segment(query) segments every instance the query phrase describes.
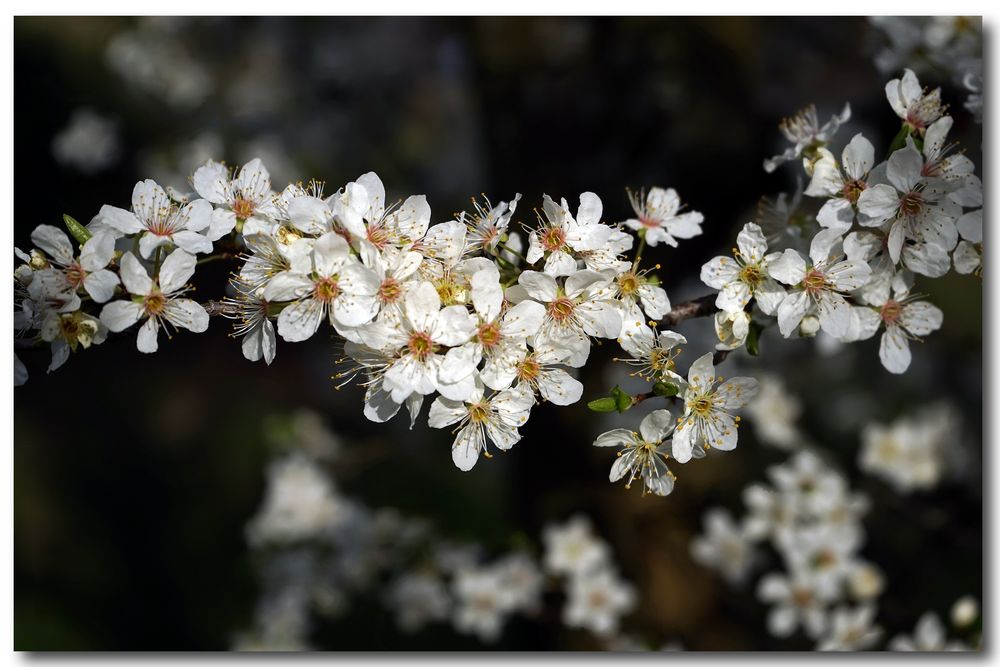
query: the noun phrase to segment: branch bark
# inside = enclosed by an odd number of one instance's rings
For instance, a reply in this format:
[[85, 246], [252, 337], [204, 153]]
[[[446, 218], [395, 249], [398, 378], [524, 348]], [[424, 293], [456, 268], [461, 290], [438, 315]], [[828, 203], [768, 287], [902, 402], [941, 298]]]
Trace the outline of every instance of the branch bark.
[[714, 315], [717, 310], [715, 306], [716, 294], [710, 294], [676, 305], [673, 309], [662, 318], [661, 322], [668, 325], [675, 325], [685, 320], [694, 318]]

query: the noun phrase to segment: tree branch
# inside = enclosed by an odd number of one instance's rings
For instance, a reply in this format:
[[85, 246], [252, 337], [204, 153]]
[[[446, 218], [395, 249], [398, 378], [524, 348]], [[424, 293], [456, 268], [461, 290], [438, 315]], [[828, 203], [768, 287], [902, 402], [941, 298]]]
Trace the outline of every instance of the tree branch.
[[702, 317], [714, 315], [717, 310], [715, 306], [716, 294], [710, 294], [676, 305], [673, 309], [662, 318], [661, 322], [668, 325], [675, 325], [685, 320], [698, 317]]

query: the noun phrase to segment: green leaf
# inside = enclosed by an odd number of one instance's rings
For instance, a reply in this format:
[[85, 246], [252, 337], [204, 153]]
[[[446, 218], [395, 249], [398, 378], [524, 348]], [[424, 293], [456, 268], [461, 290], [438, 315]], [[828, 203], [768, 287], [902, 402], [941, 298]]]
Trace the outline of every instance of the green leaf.
[[653, 385], [652, 392], [653, 390], [654, 395], [661, 397], [672, 397], [678, 395], [679, 391], [679, 387], [674, 384], [666, 382], [658, 382]]
[[759, 338], [762, 331], [761, 325], [754, 321], [751, 321], [745, 344], [747, 351], [751, 356], [758, 356], [760, 351], [759, 348]]
[[71, 216], [67, 214], [63, 214], [63, 220], [65, 225], [70, 233], [77, 242], [82, 245], [92, 237], [92, 233]]
[[588, 402], [587, 406], [591, 411], [600, 412], [605, 412], [609, 413], [614, 411], [617, 409], [615, 399], [608, 397], [596, 399]]

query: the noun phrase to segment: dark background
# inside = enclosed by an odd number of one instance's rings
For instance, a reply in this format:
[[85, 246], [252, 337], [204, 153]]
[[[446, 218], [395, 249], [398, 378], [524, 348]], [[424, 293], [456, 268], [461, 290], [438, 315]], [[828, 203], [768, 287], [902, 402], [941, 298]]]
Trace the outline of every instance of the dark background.
[[[134, 182], [150, 175], [151, 154], [170, 156], [204, 129], [218, 134], [227, 152], [214, 157], [236, 163], [249, 138], [265, 136], [285, 151], [294, 173], [274, 174], [276, 190], [292, 178], [322, 177], [332, 190], [368, 170], [380, 173], [391, 199], [425, 192], [439, 222], [482, 191], [498, 200], [523, 192], [523, 221], [545, 193], [571, 201], [586, 189], [601, 195], [610, 222], [628, 217], [625, 187], [670, 186], [705, 217], [704, 234], [679, 247], [651, 250], [674, 303], [708, 291], [696, 281], [701, 264], [729, 247], [761, 197], [794, 188], [795, 165], [767, 176], [760, 161], [784, 148], [776, 123], [811, 101], [824, 121], [849, 100], [855, 116], [835, 141], [835, 154], [858, 130], [884, 148], [899, 128], [871, 59], [880, 34], [863, 19], [705, 19], [689, 18], [191, 19], [166, 26], [119, 18], [15, 19], [15, 242], [25, 248], [35, 224], [57, 224], [64, 211], [86, 222], [106, 203], [127, 207]], [[18, 649], [223, 649], [250, 621], [257, 590], [242, 528], [261, 500], [269, 446], [261, 434], [263, 417], [305, 406], [321, 412], [345, 445], [347, 463], [335, 473], [342, 488], [369, 503], [432, 519], [441, 532], [503, 551], [518, 532], [537, 541], [542, 525], [578, 510], [589, 513], [616, 551], [622, 572], [642, 590], [643, 607], [625, 624], [636, 633], [696, 649], [810, 648], [803, 640], [774, 641], [764, 630], [764, 607], [691, 561], [687, 546], [706, 508], [718, 504], [740, 514], [739, 491], [786, 455], [756, 442], [747, 428], [737, 451], [680, 467], [677, 490], [667, 499], [644, 498], [607, 483], [609, 459], [589, 444], [610, 422], [580, 406], [536, 408], [517, 447], [463, 475], [450, 463], [448, 431], [366, 423], [361, 413], [362, 390], [332, 388], [334, 350], [322, 334], [296, 346], [281, 342], [273, 366], [246, 362], [222, 322], [214, 321], [205, 335], [179, 334], [150, 356], [134, 351], [134, 331], [78, 356], [49, 376], [47, 350], [22, 352], [32, 378], [15, 392], [15, 644]], [[894, 378], [878, 365], [876, 338], [832, 356], [817, 355], [813, 344], [765, 335], [759, 360], [736, 355], [728, 362], [751, 372], [759, 365], [782, 376], [807, 406], [801, 426], [873, 500], [864, 555], [888, 574], [879, 619], [890, 635], [911, 629], [924, 608], [944, 613], [960, 594], [981, 592], [981, 281], [954, 274], [918, 287], [945, 310], [945, 327], [918, 346], [909, 375]], [[955, 459], [966, 463], [935, 491], [904, 498], [855, 468], [859, 428], [869, 419], [885, 421], [944, 397], [962, 409], [966, 427], [955, 439]], [[107, 64], [106, 44], [125, 29], [155, 36], [206, 69], [212, 84], [203, 102], [183, 109], [124, 79]], [[123, 157], [113, 168], [91, 177], [56, 163], [47, 147], [80, 105], [119, 119]], [[407, 648], [413, 641], [385, 632], [386, 621], [361, 616], [326, 631], [337, 648]], [[587, 648], [587, 639], [515, 622], [498, 648]], [[978, 165], [981, 130], [961, 108], [962, 92], [932, 79], [954, 106], [957, 136]], [[617, 381], [606, 344], [584, 371], [585, 399], [596, 397]], [[714, 344], [709, 322], [694, 322], [682, 330], [691, 339], [682, 367]], [[201, 298], [220, 297], [228, 267], [216, 263], [198, 270]], [[454, 645], [446, 631], [437, 649]]]

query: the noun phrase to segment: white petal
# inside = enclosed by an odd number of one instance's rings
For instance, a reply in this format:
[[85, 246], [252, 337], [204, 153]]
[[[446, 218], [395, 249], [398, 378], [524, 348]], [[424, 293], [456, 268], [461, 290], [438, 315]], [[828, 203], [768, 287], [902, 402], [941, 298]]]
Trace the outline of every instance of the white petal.
[[115, 287], [119, 284], [118, 276], [106, 269], [101, 270], [88, 274], [84, 281], [84, 286], [87, 292], [96, 303], [104, 303], [113, 297]]
[[122, 282], [129, 293], [137, 295], [148, 295], [152, 287], [152, 281], [144, 268], [131, 252], [126, 252], [122, 257], [120, 265], [120, 277]]
[[49, 225], [39, 225], [31, 232], [31, 240], [35, 245], [43, 250], [52, 258], [62, 265], [70, 264], [74, 258], [74, 249], [67, 235], [59, 228]]
[[115, 301], [105, 305], [102, 310], [100, 316], [100, 320], [107, 328], [113, 332], [121, 332], [136, 323], [142, 315], [144, 310], [142, 305], [129, 301]]
[[206, 331], [209, 325], [209, 316], [204, 307], [192, 300], [183, 298], [171, 299], [164, 310], [163, 317], [176, 327], [188, 329], [193, 332], [198, 333]]
[[645, 441], [651, 443], [656, 443], [661, 442], [668, 436], [675, 426], [675, 421], [670, 412], [664, 409], [660, 409], [652, 412], [643, 419], [640, 424], [640, 433]]
[[879, 353], [880, 360], [885, 368], [892, 373], [899, 374], [904, 373], [910, 364], [911, 360], [911, 354], [908, 341], [901, 331], [898, 326], [890, 326], [883, 334], [880, 342]]
[[324, 314], [324, 309], [321, 303], [315, 299], [310, 298], [289, 305], [281, 312], [278, 318], [278, 331], [283, 340], [290, 342], [298, 342], [306, 340], [317, 332]]
[[163, 188], [150, 178], [137, 183], [134, 188], [132, 196], [132, 207], [136, 217], [147, 226], [153, 221], [164, 217], [166, 211], [171, 208], [171, 201]]
[[581, 397], [583, 392], [583, 384], [560, 368], [541, 372], [538, 379], [539, 391], [544, 399], [556, 405], [565, 406], [576, 403]]
[[226, 204], [226, 187], [229, 181], [229, 174], [225, 166], [220, 163], [209, 160], [195, 171], [192, 177], [192, 183], [195, 190], [202, 198], [214, 204]]
[[435, 323], [430, 336], [436, 342], [450, 347], [461, 345], [469, 340], [476, 331], [476, 323], [469, 313], [465, 306], [456, 305], [444, 308], [437, 315]]
[[81, 266], [88, 272], [94, 272], [105, 268], [114, 256], [114, 252], [115, 240], [111, 234], [104, 232], [100, 232], [93, 235], [90, 239], [85, 242], [81, 248], [80, 261]]
[[805, 277], [806, 271], [806, 263], [804, 259], [798, 252], [790, 248], [784, 251], [780, 256], [770, 261], [767, 267], [767, 271], [770, 276], [780, 282], [790, 285], [794, 285], [798, 283]]
[[147, 353], [153, 353], [157, 351], [158, 347], [158, 332], [159, 326], [155, 318], [150, 318], [140, 327], [137, 338], [137, 348], [140, 352]]
[[182, 250], [176, 249], [162, 263], [158, 278], [160, 289], [167, 294], [173, 293], [183, 287], [194, 274], [196, 266], [196, 260], [194, 256]]
[[133, 213], [113, 206], [105, 205], [100, 209], [98, 217], [109, 226], [125, 234], [134, 234], [142, 231], [146, 228], [136, 217]]

